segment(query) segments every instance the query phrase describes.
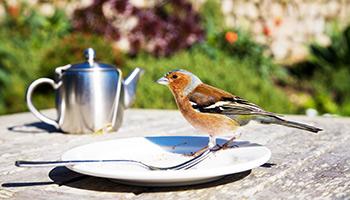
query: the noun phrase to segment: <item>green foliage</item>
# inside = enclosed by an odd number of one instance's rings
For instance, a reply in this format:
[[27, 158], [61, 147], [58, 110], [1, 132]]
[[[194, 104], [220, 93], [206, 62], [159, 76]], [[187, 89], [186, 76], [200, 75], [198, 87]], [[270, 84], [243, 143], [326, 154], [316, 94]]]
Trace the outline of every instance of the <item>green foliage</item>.
[[58, 42], [61, 37], [69, 32], [70, 27], [68, 20], [63, 12], [58, 11], [51, 17], [45, 17], [39, 14], [34, 10], [25, 8], [23, 5], [18, 16], [6, 15], [1, 24], [0, 35], [0, 85], [1, 89], [0, 94], [0, 113], [22, 111], [25, 109], [24, 98], [25, 91], [28, 83], [41, 75], [41, 61], [45, 55], [45, 52]]
[[209, 0], [211, 1], [206, 1], [201, 7], [199, 11], [201, 15], [202, 21], [203, 26], [206, 28], [206, 34], [207, 38], [217, 33], [222, 31], [225, 27], [224, 22], [224, 16], [222, 12], [221, 13], [221, 8], [220, 1], [218, 0]]
[[332, 106], [326, 106], [329, 104], [322, 104], [321, 102], [318, 108], [324, 112], [330, 112], [342, 114], [346, 115], [350, 115], [349, 109], [346, 109], [350, 103], [350, 34], [350, 26], [349, 26], [340, 34], [333, 36], [331, 45], [327, 47], [323, 47], [315, 45], [312, 45], [311, 48], [312, 57], [311, 61], [317, 68], [314, 74], [311, 82], [315, 85], [320, 84], [324, 90], [324, 91], [321, 90], [316, 93], [325, 93], [329, 96], [331, 101], [336, 105]]
[[313, 103], [320, 112], [325, 113], [335, 113], [343, 115], [350, 115], [350, 60], [350, 25], [342, 32], [337, 34], [333, 33], [330, 46], [325, 47], [314, 44], [310, 46], [310, 50], [311, 54], [310, 59], [303, 63], [298, 65], [294, 71], [294, 73], [298, 79], [306, 84], [311, 86], [313, 97]]
[[202, 81], [211, 85], [221, 88], [238, 95], [260, 105], [268, 110], [283, 113], [290, 113], [295, 111], [288, 99], [283, 92], [275, 87], [271, 79], [265, 79], [255, 70], [251, 66], [252, 64], [249, 59], [233, 59], [224, 52], [219, 52], [216, 59], [212, 59], [204, 53], [196, 48], [191, 51], [181, 52], [169, 58], [156, 58], [145, 55], [140, 55], [133, 59], [127, 60], [125, 72], [130, 72], [132, 68], [139, 66], [145, 69], [146, 71], [138, 87], [137, 96], [135, 107], [148, 108], [163, 108], [170, 109], [176, 107], [170, 91], [165, 87], [154, 82], [168, 71], [175, 69], [181, 68], [192, 72], [200, 77]]

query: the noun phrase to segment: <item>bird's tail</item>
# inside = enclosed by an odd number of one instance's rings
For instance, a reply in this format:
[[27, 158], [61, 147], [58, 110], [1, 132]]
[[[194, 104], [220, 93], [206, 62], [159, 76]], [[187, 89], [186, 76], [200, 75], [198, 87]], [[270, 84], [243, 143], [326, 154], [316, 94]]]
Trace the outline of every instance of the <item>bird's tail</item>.
[[309, 125], [297, 122], [286, 120], [276, 116], [271, 116], [271, 119], [269, 116], [269, 119], [265, 118], [264, 119], [260, 119], [258, 120], [262, 123], [269, 123], [281, 125], [304, 130], [316, 133], [320, 131], [322, 131], [322, 129]]

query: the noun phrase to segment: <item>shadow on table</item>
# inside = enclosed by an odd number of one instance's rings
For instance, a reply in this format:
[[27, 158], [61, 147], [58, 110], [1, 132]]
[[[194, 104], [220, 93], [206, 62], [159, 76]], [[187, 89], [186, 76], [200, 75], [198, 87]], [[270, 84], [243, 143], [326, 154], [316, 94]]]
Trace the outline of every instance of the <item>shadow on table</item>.
[[18, 125], [6, 128], [9, 130], [9, 131], [23, 133], [42, 133], [46, 132], [51, 133], [56, 132], [60, 132], [60, 130], [56, 129], [54, 126], [47, 124], [43, 122], [33, 122], [35, 123], [30, 123], [22, 125]]
[[[80, 174], [72, 171], [65, 167], [56, 167], [49, 173], [49, 177], [57, 184], [75, 188], [88, 190], [108, 192], [121, 192], [138, 194], [145, 193], [161, 192], [176, 191], [181, 191], [195, 189], [208, 188], [233, 182], [238, 181], [248, 176], [252, 172], [250, 170], [235, 174], [226, 176], [218, 180], [206, 183], [189, 186], [162, 187], [153, 187], [131, 186], [114, 182], [108, 179], [89, 176]], [[68, 181], [67, 177], [71, 177]]]
[[[188, 186], [161, 187], [151, 187], [131, 186], [119, 183], [114, 182], [108, 179], [95, 177], [90, 176], [77, 173], [65, 167], [56, 167], [49, 172], [49, 176], [52, 181], [23, 182], [12, 182], [4, 183], [0, 186], [9, 188], [20, 187], [29, 187], [51, 185], [55, 184], [61, 186], [65, 186], [80, 189], [96, 191], [107, 192], [116, 192], [133, 193], [137, 195], [143, 193], [167, 192], [174, 191], [183, 191], [188, 190], [208, 188], [226, 184], [235, 182], [240, 180], [251, 174], [251, 170], [246, 171], [230, 175], [225, 176], [218, 180], [206, 183]], [[277, 164], [271, 163], [266, 163], [259, 167], [270, 168]]]
[[60, 186], [64, 186], [81, 189], [88, 190], [106, 192], [116, 192], [133, 193], [137, 195], [143, 193], [167, 192], [172, 191], [182, 191], [186, 190], [208, 188], [233, 182], [238, 181], [248, 176], [252, 172], [250, 170], [235, 174], [226, 176], [218, 180], [206, 183], [189, 186], [162, 187], [151, 187], [131, 186], [119, 183], [114, 182], [108, 179], [95, 177], [90, 176], [77, 173], [72, 171], [65, 167], [56, 167], [50, 171], [49, 176], [52, 181], [32, 182], [14, 182], [4, 183], [0, 186], [9, 188], [18, 187], [27, 187], [42, 186], [56, 184]]

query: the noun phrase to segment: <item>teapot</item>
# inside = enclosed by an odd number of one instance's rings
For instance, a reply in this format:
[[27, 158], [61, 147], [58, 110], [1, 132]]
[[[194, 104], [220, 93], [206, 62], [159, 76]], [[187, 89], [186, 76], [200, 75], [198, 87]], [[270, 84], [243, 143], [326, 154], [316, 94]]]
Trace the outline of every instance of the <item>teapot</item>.
[[[71, 133], [89, 133], [103, 131], [116, 131], [122, 125], [123, 113], [125, 109], [130, 107], [135, 98], [137, 82], [143, 71], [140, 67], [133, 70], [126, 80], [122, 80], [122, 72], [117, 68], [111, 65], [95, 62], [95, 52], [92, 48], [88, 48], [84, 52], [86, 58], [86, 62], [71, 65], [71, 64], [55, 68], [57, 81], [47, 78], [40, 78], [31, 83], [28, 88], [26, 94], [26, 100], [28, 108], [38, 119], [57, 128], [64, 132]], [[56, 95], [56, 100], [57, 120], [51, 119], [44, 115], [35, 108], [32, 102], [32, 97], [33, 91], [41, 84], [49, 84], [54, 88]]]

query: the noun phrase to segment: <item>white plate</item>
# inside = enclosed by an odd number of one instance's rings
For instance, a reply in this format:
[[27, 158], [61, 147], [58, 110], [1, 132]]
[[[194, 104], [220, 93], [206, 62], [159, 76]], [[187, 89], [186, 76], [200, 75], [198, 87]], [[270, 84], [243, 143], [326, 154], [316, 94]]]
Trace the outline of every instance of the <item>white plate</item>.
[[[72, 170], [84, 174], [112, 179], [116, 181], [133, 185], [152, 186], [163, 186], [188, 185], [202, 183], [218, 179], [226, 175], [241, 172], [255, 168], [263, 164], [269, 160], [271, 153], [269, 149], [263, 146], [245, 141], [238, 141], [234, 143], [240, 147], [223, 150], [217, 152], [195, 167], [189, 170], [173, 171], [151, 171], [134, 164], [110, 163], [99, 163], [79, 164], [69, 167]], [[141, 161], [147, 164], [164, 167], [178, 164], [190, 159], [191, 157], [183, 155], [184, 154], [196, 151], [207, 145], [208, 141], [208, 137], [198, 136], [156, 136], [152, 137], [141, 137], [120, 139], [100, 142], [81, 146], [70, 150], [63, 154], [61, 160], [108, 159], [129, 159]], [[223, 138], [218, 138], [217, 143], [222, 144], [227, 140]]]

